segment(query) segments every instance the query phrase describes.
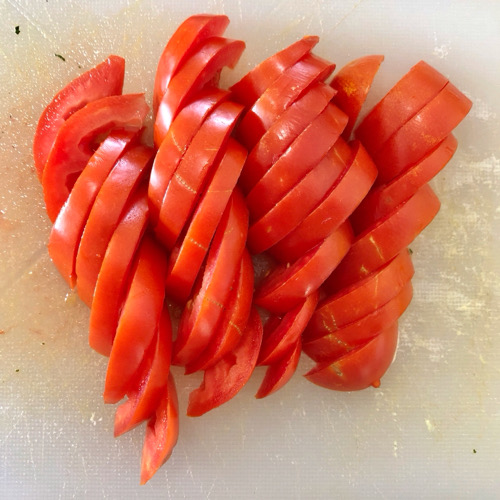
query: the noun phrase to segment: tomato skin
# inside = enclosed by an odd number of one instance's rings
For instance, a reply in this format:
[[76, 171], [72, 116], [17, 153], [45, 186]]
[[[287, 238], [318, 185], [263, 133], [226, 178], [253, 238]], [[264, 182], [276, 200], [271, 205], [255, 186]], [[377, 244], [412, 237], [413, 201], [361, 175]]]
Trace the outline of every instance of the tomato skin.
[[67, 198], [74, 182], [74, 177], [80, 174], [87, 164], [93, 153], [91, 146], [93, 140], [104, 131], [125, 127], [138, 130], [142, 128], [144, 119], [149, 109], [142, 93], [106, 97], [89, 103], [84, 107], [72, 114], [61, 127], [57, 135], [45, 166], [42, 180], [46, 210], [51, 221], [54, 222], [60, 210]]
[[240, 341], [235, 348], [216, 363], [205, 371], [203, 381], [199, 388], [190, 393], [187, 411], [187, 416], [199, 416], [219, 406], [233, 398], [243, 387], [251, 376], [256, 364], [262, 339], [262, 324], [258, 311], [253, 308], [246, 328]]
[[55, 140], [57, 133], [69, 116], [89, 102], [95, 101], [101, 98], [121, 94], [124, 80], [125, 62], [123, 58], [111, 54], [107, 59], [93, 68], [81, 74], [59, 91], [43, 111], [39, 119], [34, 137], [33, 146], [34, 163], [38, 179], [42, 181], [44, 168]]
[[360, 347], [331, 362], [319, 363], [304, 376], [311, 382], [324, 388], [341, 391], [352, 391], [365, 389], [371, 385], [377, 388], [380, 384], [380, 379], [392, 363], [397, 346], [398, 334], [397, 321], [383, 330], [375, 337], [367, 343]]

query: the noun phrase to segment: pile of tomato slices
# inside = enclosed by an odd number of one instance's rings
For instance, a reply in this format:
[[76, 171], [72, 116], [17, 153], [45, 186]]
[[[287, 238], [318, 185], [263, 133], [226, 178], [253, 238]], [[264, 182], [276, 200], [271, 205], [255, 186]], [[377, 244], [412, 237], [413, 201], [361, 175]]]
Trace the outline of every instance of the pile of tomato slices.
[[317, 363], [305, 376], [311, 382], [330, 389], [351, 391], [377, 385], [394, 358], [398, 336], [398, 320], [411, 301], [413, 266], [408, 246], [436, 214], [441, 204], [427, 182], [447, 164], [458, 146], [452, 131], [469, 111], [472, 103], [440, 73], [421, 60], [359, 122], [358, 117], [383, 57], [374, 54], [355, 60], [335, 73], [335, 64], [312, 53], [320, 38], [308, 35], [266, 59], [228, 89], [218, 87], [220, 71], [236, 66], [246, 44], [223, 36], [230, 19], [223, 15], [194, 15], [183, 22], [170, 38], [158, 62], [153, 95], [154, 144], [145, 144], [143, 133], [149, 109], [143, 94], [122, 94], [125, 60], [114, 55], [69, 83], [56, 95], [40, 117], [33, 144], [36, 173], [42, 184], [47, 213], [53, 223], [48, 245], [51, 258], [65, 280], [90, 308], [89, 345], [109, 359], [103, 393], [105, 403], [116, 403], [115, 436], [147, 421], [140, 480], [146, 483], [170, 455], [179, 435], [179, 408], [171, 364], [184, 367], [186, 374], [203, 371], [203, 382], [189, 397], [187, 415], [200, 415], [230, 400], [245, 384], [258, 364], [267, 368], [256, 398], [266, 397], [281, 388], [295, 373], [302, 351]]

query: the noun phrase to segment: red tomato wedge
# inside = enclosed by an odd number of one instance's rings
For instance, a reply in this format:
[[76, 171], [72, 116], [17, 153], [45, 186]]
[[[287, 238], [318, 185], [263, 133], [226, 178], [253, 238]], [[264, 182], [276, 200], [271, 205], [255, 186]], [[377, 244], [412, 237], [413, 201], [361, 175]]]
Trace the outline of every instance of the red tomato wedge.
[[319, 41], [319, 37], [315, 36], [306, 36], [266, 59], [256, 66], [239, 81], [230, 88], [235, 99], [243, 104], [247, 107], [251, 107], [255, 102], [288, 68], [292, 66], [310, 52]]
[[33, 145], [34, 164], [39, 180], [42, 181], [43, 171], [58, 132], [69, 116], [89, 103], [108, 96], [121, 94], [124, 80], [125, 62], [123, 58], [111, 54], [106, 60], [77, 77], [56, 94], [40, 116], [34, 138]]
[[203, 381], [199, 388], [190, 393], [187, 411], [187, 416], [199, 416], [219, 406], [233, 398], [243, 387], [249, 379], [255, 367], [257, 360], [262, 339], [262, 323], [257, 310], [253, 308], [247, 325], [240, 341], [235, 348], [216, 363], [205, 371]]
[[355, 131], [355, 135], [363, 144], [370, 154], [377, 152], [391, 136], [418, 112], [442, 90], [448, 82], [448, 79], [424, 61], [420, 61], [411, 68], [389, 91], [374, 107], [365, 117]]
[[154, 414], [167, 387], [170, 367], [172, 336], [171, 323], [167, 307], [164, 306], [156, 336], [147, 351], [139, 370], [138, 385], [127, 394], [128, 399], [117, 408], [114, 425], [114, 437], [119, 436], [130, 430]]
[[255, 396], [258, 399], [268, 396], [281, 388], [291, 379], [297, 368], [300, 359], [301, 351], [301, 338], [299, 337], [293, 345], [275, 362], [268, 366], [265, 375]]
[[158, 222], [162, 202], [168, 185], [185, 152], [207, 116], [211, 113], [213, 109], [229, 96], [228, 92], [218, 89], [208, 88], [201, 91], [195, 100], [184, 107], [175, 118], [156, 154], [151, 173], [149, 183], [148, 194], [150, 201], [152, 223], [154, 227]]
[[212, 177], [207, 184], [207, 186], [198, 203], [187, 230], [174, 247], [170, 255], [166, 283], [166, 290], [168, 295], [181, 303], [185, 303], [189, 296], [205, 257], [216, 229], [243, 167], [246, 157], [246, 150], [238, 143], [230, 137], [224, 156], [216, 167]]
[[330, 84], [337, 92], [333, 98], [333, 102], [348, 115], [349, 119], [348, 123], [343, 133], [343, 137], [348, 140], [355, 125], [356, 121], [370, 89], [374, 78], [384, 58], [382, 55], [368, 55], [352, 61], [340, 69], [334, 76]]
[[178, 440], [179, 428], [179, 421], [178, 400], [177, 393], [173, 376], [169, 374], [167, 389], [164, 393], [155, 414], [151, 418], [147, 424], [145, 438], [142, 452], [141, 469], [141, 476], [140, 483], [143, 484], [147, 483], [155, 473], [167, 460], [170, 456]]
[[273, 123], [250, 152], [239, 182], [245, 194], [249, 192], [272, 165], [286, 150], [303, 130], [323, 111], [334, 94], [333, 88], [319, 81], [284, 111]]
[[346, 143], [340, 138], [336, 143], [333, 149], [336, 161], [346, 164], [345, 168], [322, 201], [301, 223], [279, 242], [269, 249], [270, 253], [281, 262], [290, 262], [294, 261], [318, 244], [345, 221], [358, 205], [370, 189], [377, 175], [376, 167], [364, 148], [359, 142], [353, 144], [352, 152]]
[[224, 15], [199, 14], [191, 16], [181, 23], [168, 41], [160, 57], [157, 67], [154, 84], [153, 101], [153, 111], [155, 116], [159, 105], [173, 77], [186, 61], [189, 57], [193, 55], [206, 40], [214, 36], [222, 36], [229, 23], [229, 18]]
[[430, 186], [426, 183], [411, 198], [394, 209], [388, 216], [378, 221], [376, 225], [368, 229], [356, 237], [348, 253], [329, 279], [327, 285], [331, 291], [337, 291], [363, 278], [390, 260], [410, 244], [414, 239], [431, 221], [440, 209], [440, 201]]
[[414, 116], [399, 129], [390, 138], [376, 153], [373, 158], [379, 169], [378, 183], [388, 182], [424, 157], [449, 135], [456, 126], [460, 123], [470, 110], [472, 102], [452, 84], [448, 83], [445, 87]]
[[110, 355], [115, 334], [135, 255], [148, 223], [148, 210], [147, 197], [144, 188], [136, 191], [131, 197], [107, 246], [96, 282], [90, 311], [89, 332], [89, 346], [104, 356]]
[[228, 101], [221, 104], [209, 115], [196, 134], [179, 164], [168, 185], [163, 200], [158, 224], [155, 229], [156, 233], [167, 249], [172, 249], [190, 216], [205, 182], [212, 168], [223, 155], [228, 139], [243, 108], [238, 104]]
[[343, 391], [352, 391], [365, 389], [370, 386], [379, 387], [381, 378], [385, 373], [393, 361], [397, 346], [398, 338], [397, 321], [386, 328], [366, 344], [348, 353], [331, 363], [322, 363], [317, 365], [304, 376], [311, 382], [328, 389]]
[[94, 202], [82, 234], [76, 258], [75, 268], [77, 279], [77, 288], [79, 296], [87, 305], [91, 306], [95, 286], [101, 265], [109, 242], [117, 226], [127, 202], [147, 174], [154, 153], [152, 149], [146, 146], [138, 145], [125, 153], [115, 165], [104, 182]]
[[130, 285], [122, 309], [108, 364], [103, 397], [106, 403], [116, 403], [136, 386], [138, 369], [144, 357], [145, 353], [152, 341], [157, 330], [164, 305], [164, 285], [167, 263], [164, 250], [147, 232], [142, 240], [133, 266]]
[[242, 258], [238, 275], [231, 289], [224, 312], [217, 327], [215, 335], [200, 356], [186, 366], [185, 374], [189, 374], [201, 370], [205, 370], [216, 363], [234, 348], [240, 340], [249, 318], [253, 298], [254, 270], [250, 255], [245, 248]]
[[269, 87], [265, 91], [246, 113], [238, 128], [238, 139], [249, 149], [253, 148], [264, 134], [285, 110], [299, 98], [314, 83], [324, 81], [331, 73], [336, 65], [312, 54], [309, 54], [288, 69]]
[[92, 206], [100, 188], [119, 157], [129, 145], [138, 139], [138, 131], [117, 130], [112, 132], [100, 145], [76, 181], [66, 201], [62, 207], [51, 229], [48, 245], [49, 255], [60, 273], [72, 289], [76, 284], [75, 264], [77, 252], [83, 230]]
[[192, 298], [186, 305], [181, 316], [176, 340], [174, 346], [172, 363], [179, 365], [187, 365], [196, 359], [208, 345], [215, 334], [215, 329], [225, 309], [230, 289], [237, 275], [246, 241], [248, 226], [248, 212], [242, 196], [239, 191], [235, 190], [219, 224], [209, 251], [204, 274], [200, 277]]
[[453, 135], [449, 135], [432, 151], [420, 161], [393, 179], [390, 183], [381, 185], [371, 190], [351, 216], [350, 220], [354, 230], [358, 234], [376, 223], [376, 221], [386, 216], [392, 209], [412, 196], [421, 187], [432, 179], [448, 162], [455, 152], [458, 144], [456, 139]]
[[254, 295], [254, 303], [274, 313], [280, 313], [288, 311], [297, 305], [305, 298], [319, 288], [332, 272], [349, 250], [353, 238], [351, 226], [346, 222], [333, 232], [323, 241], [299, 259], [291, 264], [280, 264], [261, 282]]
[[223, 67], [227, 66], [233, 68], [238, 61], [245, 47], [244, 42], [220, 37], [211, 37], [188, 59], [171, 79], [159, 105], [154, 125], [154, 140], [156, 147], [160, 145], [167, 133], [174, 119], [181, 109], [203, 88], [208, 84], [213, 85]]
[[272, 316], [264, 325], [263, 339], [259, 355], [258, 365], [271, 365], [279, 361], [292, 347], [296, 345], [297, 341], [301, 336], [313, 314], [318, 303], [319, 295], [318, 290], [312, 293], [299, 304], [287, 312], [282, 317], [276, 316]]
[[94, 153], [93, 142], [105, 132], [118, 128], [141, 129], [148, 109], [142, 93], [107, 97], [91, 102], [71, 115], [60, 128], [44, 168], [42, 181], [46, 208], [51, 221], [54, 221], [67, 198], [77, 177], [85, 167]]

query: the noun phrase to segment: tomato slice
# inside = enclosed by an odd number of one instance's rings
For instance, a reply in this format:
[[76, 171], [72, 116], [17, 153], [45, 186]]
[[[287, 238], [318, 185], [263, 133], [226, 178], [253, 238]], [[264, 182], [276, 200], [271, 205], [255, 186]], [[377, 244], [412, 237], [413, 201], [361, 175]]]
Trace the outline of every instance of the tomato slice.
[[209, 248], [210, 243], [237, 181], [246, 158], [246, 150], [233, 139], [229, 138], [226, 152], [220, 162], [216, 167], [214, 173], [198, 203], [187, 230], [174, 247], [170, 255], [166, 283], [166, 290], [168, 295], [181, 303], [185, 303], [189, 296], [195, 281]]
[[126, 128], [138, 130], [142, 128], [144, 119], [149, 109], [142, 93], [107, 97], [91, 102], [71, 115], [60, 128], [44, 168], [42, 181], [46, 208], [51, 222], [55, 220], [61, 208], [68, 197], [76, 178], [85, 167], [94, 152], [92, 145], [99, 135], [116, 128]]
[[209, 115], [196, 134], [173, 175], [167, 187], [163, 200], [158, 224], [155, 229], [159, 238], [168, 249], [172, 249], [193, 210], [198, 197], [211, 170], [223, 153], [229, 137], [243, 109], [241, 105], [228, 101], [221, 104]]
[[198, 131], [205, 119], [217, 105], [227, 98], [229, 92], [217, 89], [208, 88], [201, 91], [195, 100], [183, 108], [176, 117], [157, 151], [150, 176], [148, 194], [150, 201], [152, 223], [154, 227], [158, 223], [159, 215], [164, 195], [171, 178], [195, 135]]
[[154, 414], [167, 387], [170, 367], [172, 335], [171, 323], [168, 308], [164, 306], [156, 336], [147, 351], [139, 370], [138, 385], [127, 394], [128, 399], [117, 408], [114, 425], [114, 436], [117, 437], [130, 430]]
[[310, 52], [315, 45], [319, 42], [319, 36], [306, 36], [290, 45], [284, 49], [274, 54], [257, 65], [239, 81], [229, 88], [236, 99], [247, 107], [251, 107], [255, 102], [288, 68], [292, 66]]
[[301, 336], [313, 314], [318, 303], [319, 294], [316, 290], [296, 306], [287, 312], [282, 317], [276, 316], [271, 316], [268, 321], [264, 324], [263, 339], [259, 355], [258, 365], [271, 365], [278, 362], [292, 347], [296, 345], [297, 341]]
[[224, 15], [198, 14], [189, 17], [180, 24], [168, 41], [161, 55], [158, 63], [155, 77], [153, 97], [153, 111], [155, 116], [159, 105], [173, 77], [190, 56], [191, 57], [207, 39], [216, 36], [222, 36], [229, 23], [229, 18]]
[[207, 261], [204, 274], [200, 277], [192, 299], [186, 305], [181, 316], [176, 340], [174, 346], [172, 363], [179, 365], [185, 365], [190, 363], [199, 356], [209, 343], [215, 334], [215, 329], [225, 309], [230, 289], [237, 275], [245, 245], [248, 227], [248, 212], [242, 196], [239, 191], [235, 190], [218, 226], [207, 257]]
[[334, 76], [330, 84], [337, 92], [333, 98], [333, 102], [348, 115], [349, 119], [348, 123], [343, 133], [343, 137], [348, 140], [355, 125], [359, 114], [372, 84], [374, 78], [384, 58], [382, 55], [367, 55], [359, 58], [349, 63], [340, 69]]
[[347, 221], [323, 241], [299, 259], [291, 264], [280, 264], [261, 282], [254, 295], [254, 303], [274, 313], [286, 312], [298, 304], [305, 298], [319, 288], [332, 272], [349, 250], [353, 237], [350, 225]]
[[381, 378], [392, 363], [397, 348], [398, 336], [397, 321], [386, 328], [366, 344], [344, 355], [332, 363], [319, 363], [304, 376], [311, 382], [328, 389], [343, 391], [352, 391], [365, 389], [370, 386], [379, 387]]
[[262, 324], [258, 311], [253, 307], [247, 326], [240, 341], [235, 348], [215, 364], [205, 371], [203, 381], [199, 388], [190, 393], [187, 411], [187, 416], [199, 416], [223, 404], [235, 396], [243, 387], [249, 379], [255, 367], [257, 360], [262, 339]]
[[256, 183], [286, 150], [303, 130], [323, 111], [334, 94], [333, 88], [319, 81], [284, 111], [273, 123], [260, 139], [250, 152], [239, 182], [246, 195]]
[[216, 363], [234, 348], [240, 340], [249, 318], [253, 298], [254, 270], [250, 255], [245, 248], [242, 258], [238, 275], [230, 292], [224, 312], [216, 329], [216, 333], [200, 356], [186, 366], [186, 375], [201, 370], [205, 370]]
[[40, 181], [42, 181], [43, 171], [58, 132], [69, 116], [89, 103], [108, 96], [121, 94], [124, 80], [125, 62], [123, 58], [111, 54], [106, 60], [80, 75], [58, 92], [42, 113], [38, 122], [34, 137], [33, 148], [34, 161], [36, 172]]
[[424, 157], [449, 135], [456, 126], [460, 123], [470, 110], [472, 102], [452, 84], [448, 83], [445, 87], [414, 116], [395, 132], [373, 157], [379, 171], [378, 183], [388, 182]]
[[99, 190], [115, 163], [126, 148], [138, 139], [138, 131], [117, 130], [112, 132], [100, 145], [76, 181], [66, 201], [62, 207], [51, 229], [48, 245], [49, 254], [58, 271], [73, 289], [76, 285], [75, 262], [79, 243], [86, 221]]
[[109, 242], [117, 226], [126, 204], [147, 173], [153, 156], [153, 149], [139, 144], [125, 153], [115, 165], [104, 182], [94, 202], [82, 234], [76, 258], [75, 268], [77, 279], [77, 288], [79, 296], [87, 305], [91, 306], [95, 286], [101, 265]]
[[255, 397], [259, 399], [266, 397], [280, 389], [291, 379], [297, 368], [300, 359], [301, 351], [301, 338], [299, 337], [291, 347], [275, 362], [268, 366], [267, 370]]
[[399, 80], [365, 117], [355, 131], [355, 135], [363, 144], [370, 154], [377, 152], [394, 133], [418, 112], [442, 90], [448, 82], [448, 79], [424, 61], [419, 61]]
[[184, 106], [206, 85], [215, 81], [223, 67], [228, 66], [232, 69], [238, 61], [245, 47], [244, 42], [220, 37], [211, 37], [189, 58], [171, 79], [158, 108], [154, 126], [154, 140], [156, 147], [160, 145], [167, 133], [175, 117]]
[[89, 327], [89, 346], [106, 357], [110, 355], [119, 317], [129, 280], [133, 261], [138, 247], [148, 223], [148, 210], [147, 197], [144, 189], [136, 190], [124, 210], [120, 220], [107, 246], [98, 275], [91, 305]]
[[371, 190], [351, 216], [350, 220], [354, 230], [358, 234], [376, 223], [376, 221], [384, 217], [398, 205], [412, 196], [421, 187], [435, 176], [448, 162], [456, 151], [457, 141], [453, 135], [449, 135], [432, 151], [420, 161], [393, 179], [390, 183], [381, 185]]
[[178, 440], [179, 428], [179, 422], [178, 399], [174, 379], [171, 373], [169, 375], [167, 388], [154, 415], [150, 419], [146, 428], [145, 438], [142, 452], [141, 469], [141, 476], [140, 483], [144, 485], [169, 458]]
[[139, 366], [156, 333], [164, 305], [164, 285], [167, 263], [166, 255], [163, 248], [147, 232], [141, 241], [133, 267], [130, 285], [122, 309], [108, 364], [103, 397], [106, 403], [116, 403], [136, 386]]

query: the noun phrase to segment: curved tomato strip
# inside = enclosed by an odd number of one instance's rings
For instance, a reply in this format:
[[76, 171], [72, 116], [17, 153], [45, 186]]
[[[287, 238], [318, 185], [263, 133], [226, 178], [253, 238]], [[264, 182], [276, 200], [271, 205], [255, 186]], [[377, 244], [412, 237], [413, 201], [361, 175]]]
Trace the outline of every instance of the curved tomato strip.
[[117, 162], [104, 182], [94, 202], [82, 234], [76, 258], [75, 268], [77, 279], [77, 288], [79, 296], [87, 305], [91, 306], [95, 286], [101, 265], [109, 242], [118, 224], [121, 215], [127, 202], [148, 171], [153, 154], [153, 149], [140, 145], [127, 151]]
[[143, 238], [139, 247], [132, 272], [131, 283], [122, 308], [108, 364], [103, 397], [106, 403], [116, 403], [128, 392], [134, 387], [137, 381], [136, 375], [145, 353], [152, 341], [157, 330], [164, 305], [164, 284], [167, 263], [164, 249], [147, 233]]
[[144, 443], [142, 452], [141, 469], [141, 476], [140, 483], [145, 484], [166, 461], [170, 456], [178, 440], [179, 428], [179, 421], [178, 400], [177, 393], [173, 376], [169, 373], [168, 383], [167, 387], [161, 399], [155, 414], [151, 418], [147, 424]]
[[34, 164], [39, 180], [42, 181], [43, 171], [58, 132], [66, 120], [76, 111], [84, 107], [87, 103], [108, 96], [121, 94], [124, 80], [125, 62], [123, 58], [111, 54], [106, 60], [80, 75], [58, 92], [42, 113], [38, 122], [34, 137], [33, 146]]
[[286, 312], [301, 302], [305, 298], [320, 287], [332, 272], [349, 250], [353, 237], [350, 225], [346, 222], [333, 232], [323, 241], [299, 259], [291, 264], [280, 264], [261, 282], [254, 295], [254, 303], [276, 313]]
[[359, 204], [372, 185], [377, 175], [376, 167], [364, 148], [359, 142], [355, 143], [352, 151], [340, 137], [333, 149], [336, 161], [344, 163], [346, 167], [323, 200], [301, 223], [279, 242], [269, 249], [270, 253], [281, 262], [290, 262], [295, 260], [319, 243], [344, 222]]
[[319, 42], [319, 37], [315, 36], [306, 36], [266, 59], [256, 66], [239, 81], [230, 88], [236, 100], [247, 107], [251, 107], [255, 102], [288, 68], [292, 66], [310, 52], [315, 45]]
[[181, 23], [169, 39], [159, 59], [155, 76], [153, 98], [153, 111], [155, 116], [159, 105], [165, 93], [172, 78], [185, 62], [199, 47], [207, 39], [214, 36], [222, 36], [229, 23], [229, 18], [223, 15], [199, 14], [191, 16]]
[[92, 206], [102, 184], [120, 156], [128, 145], [138, 139], [138, 131], [117, 130], [112, 132], [100, 145], [76, 181], [66, 201], [62, 207], [51, 229], [48, 245], [49, 254], [57, 269], [70, 286], [73, 289], [76, 283], [75, 265], [76, 255], [83, 230]]
[[320, 363], [304, 375], [310, 382], [326, 388], [341, 391], [351, 391], [365, 389], [371, 385], [377, 388], [380, 384], [380, 380], [393, 361], [397, 346], [398, 338], [397, 321], [383, 330], [375, 337], [364, 345], [348, 353], [331, 363]]
[[122, 305], [129, 280], [132, 264], [141, 239], [146, 229], [148, 221], [148, 207], [145, 189], [140, 189], [133, 194], [107, 246], [99, 272], [96, 283], [91, 306], [89, 326], [89, 346], [106, 357], [110, 355]]
[[199, 416], [223, 404], [235, 396], [243, 387], [249, 379], [255, 367], [257, 360], [262, 339], [262, 323], [257, 310], [253, 308], [247, 325], [240, 341], [235, 348], [216, 363], [205, 371], [203, 381], [199, 388], [190, 393], [187, 411], [187, 416]]
[[154, 141], [157, 148], [161, 144], [177, 114], [203, 87], [214, 80], [225, 66], [234, 67], [245, 47], [244, 42], [220, 37], [211, 37], [205, 41], [198, 51], [189, 58], [171, 79], [158, 108], [154, 126]]
[[242, 196], [237, 190], [232, 193], [231, 199], [218, 226], [208, 254], [205, 271], [198, 281], [198, 286], [193, 296], [184, 309], [180, 320], [177, 337], [174, 345], [173, 358], [173, 363], [179, 365], [186, 365], [198, 357], [207, 346], [215, 334], [215, 329], [226, 305], [230, 289], [237, 275], [241, 259], [245, 246], [248, 227], [248, 213]]
[[221, 104], [212, 112], [201, 126], [179, 164], [168, 185], [163, 200], [158, 224], [155, 229], [158, 236], [165, 246], [169, 249], [173, 247], [193, 210], [202, 187], [213, 166], [222, 155], [227, 141], [242, 110], [242, 105], [227, 101]]
[[359, 114], [364, 103], [375, 76], [384, 58], [382, 55], [368, 55], [352, 61], [340, 69], [334, 76], [330, 84], [337, 92], [332, 101], [349, 116], [349, 120], [343, 134], [344, 139], [349, 139]]
[[170, 255], [166, 283], [166, 290], [168, 295], [183, 303], [187, 300], [206, 255], [213, 236], [234, 188], [246, 158], [246, 150], [233, 139], [229, 138], [226, 152], [217, 167], [197, 205], [187, 230], [181, 239], [173, 249]]

